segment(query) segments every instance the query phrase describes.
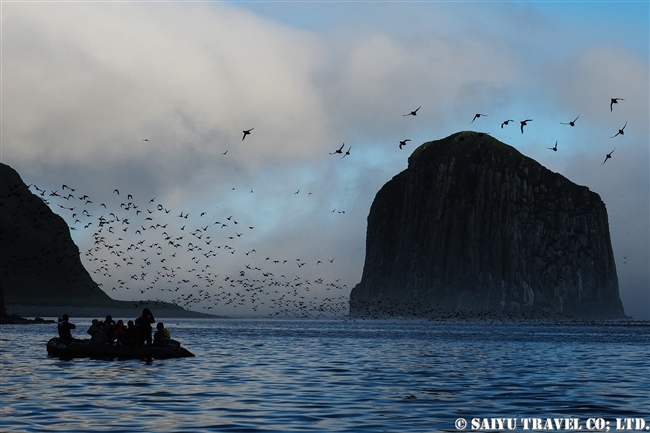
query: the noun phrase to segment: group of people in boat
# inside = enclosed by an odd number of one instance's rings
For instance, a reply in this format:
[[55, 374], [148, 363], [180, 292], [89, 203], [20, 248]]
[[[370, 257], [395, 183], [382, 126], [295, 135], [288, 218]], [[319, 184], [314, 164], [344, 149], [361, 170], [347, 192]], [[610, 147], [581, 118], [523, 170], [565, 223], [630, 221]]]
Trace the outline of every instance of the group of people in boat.
[[[93, 319], [92, 323], [87, 332], [90, 336], [90, 343], [100, 345], [112, 344], [130, 346], [130, 347], [147, 345], [150, 346], [159, 346], [163, 345], [165, 341], [170, 339], [170, 334], [162, 322], [157, 322], [157, 329], [152, 338], [152, 325], [155, 321], [153, 314], [148, 308], [144, 308], [142, 315], [134, 320], [129, 320], [125, 326], [123, 320], [114, 321], [111, 315], [107, 315], [104, 321]], [[58, 332], [61, 339], [68, 341], [80, 341], [72, 337], [71, 329], [76, 329], [76, 325], [70, 323], [68, 314], [64, 314], [58, 321]]]

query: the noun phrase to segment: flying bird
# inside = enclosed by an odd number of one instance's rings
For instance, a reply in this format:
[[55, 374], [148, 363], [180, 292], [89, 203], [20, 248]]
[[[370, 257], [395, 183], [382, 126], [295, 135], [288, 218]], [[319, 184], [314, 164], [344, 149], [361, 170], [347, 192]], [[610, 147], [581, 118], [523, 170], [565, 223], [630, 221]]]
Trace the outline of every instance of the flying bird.
[[606, 155], [604, 162], [601, 165], [605, 163], [608, 159], [610, 159], [612, 154], [615, 150], [615, 149], [613, 150], [609, 153]]
[[420, 105], [418, 108], [413, 111], [409, 112], [411, 113], [405, 114], [402, 116], [415, 116], [417, 115], [417, 111], [422, 107]]
[[617, 134], [616, 134], [613, 136], [609, 138], [613, 138], [619, 135], [624, 135], [624, 130], [627, 124], [627, 122], [626, 120], [624, 127], [618, 130]]
[[531, 119], [526, 119], [528, 120], [520, 121], [521, 127], [521, 131], [523, 135], [524, 130], [524, 126], [526, 126], [528, 121], [529, 122], [533, 120]]
[[610, 113], [613, 109], [613, 104], [617, 104], [619, 100], [625, 100], [622, 98], [611, 98], [610, 107]]
[[579, 114], [574, 120], [567, 123], [561, 122], [560, 123], [564, 125], [566, 125], [575, 126], [575, 122], [578, 120], [579, 116]]
[[333, 152], [330, 152], [330, 154], [341, 154], [343, 153], [342, 150], [344, 146], [344, 142], [341, 147]]
[[473, 123], [476, 119], [481, 117], [482, 116], [487, 116], [484, 114], [477, 113], [477, 115], [476, 113], [473, 119], [470, 123]]
[[505, 120], [501, 125], [502, 130], [504, 125], [508, 125], [510, 123], [508, 122], [513, 122], [513, 120], [511, 119], [507, 119], [509, 120]]
[[406, 139], [399, 142], [399, 149], [401, 150], [406, 144], [406, 142], [411, 141], [410, 139]]
[[242, 141], [244, 140], [246, 136], [251, 134], [251, 131], [255, 128], [251, 128], [248, 130], [244, 130], [243, 132], [243, 136]]
[[553, 148], [549, 147], [546, 148], [549, 149], [554, 151], [557, 151], [557, 142], [558, 144], [557, 139], [555, 145]]
[[341, 159], [346, 158], [344, 157], [350, 155], [351, 145], [350, 146], [348, 150], [347, 150]]

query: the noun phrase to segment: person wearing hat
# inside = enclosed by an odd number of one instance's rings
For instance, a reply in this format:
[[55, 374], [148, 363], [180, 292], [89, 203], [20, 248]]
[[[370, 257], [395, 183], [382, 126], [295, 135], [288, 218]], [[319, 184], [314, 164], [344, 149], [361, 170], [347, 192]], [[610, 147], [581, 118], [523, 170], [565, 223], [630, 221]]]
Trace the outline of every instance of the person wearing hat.
[[71, 330], [76, 328], [76, 325], [69, 323], [69, 318], [68, 314], [64, 314], [60, 319], [57, 324], [58, 332], [61, 339], [68, 341], [74, 341], [74, 339], [71, 335]]

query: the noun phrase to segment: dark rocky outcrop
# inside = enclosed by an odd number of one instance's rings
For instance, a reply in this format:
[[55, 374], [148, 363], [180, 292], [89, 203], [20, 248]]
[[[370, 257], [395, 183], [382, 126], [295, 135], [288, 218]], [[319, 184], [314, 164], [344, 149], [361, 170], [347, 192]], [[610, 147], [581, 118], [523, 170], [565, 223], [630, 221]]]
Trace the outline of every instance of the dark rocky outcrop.
[[102, 305], [113, 300], [97, 286], [81, 263], [79, 250], [70, 236], [70, 230], [65, 221], [51, 210], [42, 198], [31, 192], [14, 169], [4, 164], [0, 164], [0, 240], [2, 244], [2, 254], [0, 258], [0, 277], [3, 283], [6, 304], [34, 304], [47, 305], [65, 303], [69, 304], [82, 303], [89, 305]]
[[8, 314], [5, 307], [4, 300], [4, 290], [2, 285], [2, 281], [0, 279], [0, 324], [17, 324], [40, 323], [53, 323], [53, 321], [48, 321], [43, 319], [39, 317], [32, 319], [26, 319], [16, 314]]
[[541, 313], [594, 318], [625, 318], [620, 297], [605, 205], [597, 194], [547, 169], [510, 146], [482, 133], [461, 132], [441, 140], [425, 143], [412, 153], [407, 169], [393, 178], [377, 193], [368, 217], [365, 263], [361, 281], [352, 291], [350, 297], [350, 314], [357, 317], [366, 314], [434, 315], [454, 311]]
[[167, 302], [131, 301], [113, 300], [95, 283], [81, 262], [79, 249], [71, 238], [70, 229], [63, 218], [53, 212], [44, 201], [52, 192], [39, 196], [32, 193], [16, 171], [7, 165], [0, 163], [0, 242], [2, 246], [0, 257], [0, 293], [2, 297], [0, 323], [23, 323], [28, 319], [22, 319], [16, 313], [26, 316], [57, 316], [65, 312], [86, 316], [102, 317], [108, 311], [121, 311], [134, 317], [145, 307], [153, 309], [162, 317], [210, 317], [205, 314], [186, 311], [181, 307]]

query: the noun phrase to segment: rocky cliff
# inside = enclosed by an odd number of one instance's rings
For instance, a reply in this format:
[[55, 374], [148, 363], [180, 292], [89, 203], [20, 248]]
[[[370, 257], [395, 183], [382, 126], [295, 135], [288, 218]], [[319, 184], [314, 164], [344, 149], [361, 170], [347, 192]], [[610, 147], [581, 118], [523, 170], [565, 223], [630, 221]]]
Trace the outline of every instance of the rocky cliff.
[[109, 310], [116, 316], [137, 317], [142, 308], [146, 307], [154, 310], [157, 317], [211, 317], [206, 314], [188, 311], [177, 305], [160, 301], [121, 301], [110, 298], [93, 280], [81, 262], [79, 249], [71, 238], [70, 229], [64, 220], [52, 211], [45, 201], [53, 192], [34, 195], [13, 168], [0, 163], [0, 259], [0, 323], [34, 323], [34, 321], [20, 318], [18, 314], [31, 317], [42, 316], [58, 316], [64, 311], [78, 317], [103, 317]]
[[388, 182], [376, 195], [368, 217], [365, 263], [361, 281], [352, 291], [350, 297], [350, 315], [357, 316], [368, 314], [435, 315], [454, 310], [536, 313], [598, 318], [625, 318], [619, 295], [617, 275], [610, 239], [606, 207], [598, 195], [545, 168], [512, 147], [482, 133], [461, 132], [441, 140], [425, 143], [415, 150], [409, 159], [408, 168]]
[[0, 257], [0, 276], [4, 290], [5, 304], [69, 305], [82, 304], [89, 306], [94, 305], [104, 305], [113, 300], [100, 289], [83, 266], [80, 260], [79, 250], [70, 236], [70, 230], [64, 220], [53, 212], [44, 202], [47, 197], [41, 198], [30, 191], [16, 171], [7, 165], [0, 163], [0, 241], [2, 245], [2, 253]]

